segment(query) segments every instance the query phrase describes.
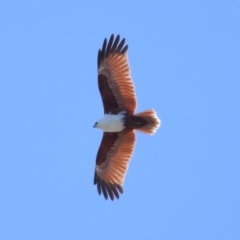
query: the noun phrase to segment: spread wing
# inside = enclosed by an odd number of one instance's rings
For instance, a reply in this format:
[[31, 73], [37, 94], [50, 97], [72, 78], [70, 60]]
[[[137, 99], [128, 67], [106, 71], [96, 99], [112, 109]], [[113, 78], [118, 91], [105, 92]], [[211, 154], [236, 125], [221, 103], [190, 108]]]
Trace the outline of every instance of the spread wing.
[[107, 39], [104, 40], [102, 48], [98, 53], [98, 82], [99, 90], [101, 95], [104, 108], [104, 113], [109, 113], [116, 114], [121, 111], [125, 111], [129, 114], [134, 114], [136, 107], [136, 99], [134, 87], [130, 74], [130, 71], [126, 52], [128, 48], [128, 45], [124, 45], [125, 43], [125, 39], [120, 40], [119, 34], [115, 39], [113, 33], [107, 43]]
[[123, 193], [122, 185], [123, 185], [125, 175], [128, 168], [128, 164], [131, 159], [134, 148], [135, 142], [135, 134], [133, 130], [124, 130], [126, 131], [112, 133], [108, 132], [104, 132], [101, 144], [99, 149], [96, 160], [96, 165], [94, 179], [94, 184], [97, 184], [98, 193], [101, 195], [102, 192], [106, 200], [109, 196], [114, 201], [114, 197], [119, 198], [119, 193]]

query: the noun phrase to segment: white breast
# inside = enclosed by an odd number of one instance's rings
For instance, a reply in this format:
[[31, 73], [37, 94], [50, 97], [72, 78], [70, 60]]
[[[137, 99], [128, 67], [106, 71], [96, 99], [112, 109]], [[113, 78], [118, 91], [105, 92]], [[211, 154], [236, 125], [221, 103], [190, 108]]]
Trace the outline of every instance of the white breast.
[[105, 114], [103, 118], [99, 121], [98, 122], [96, 126], [97, 128], [101, 129], [106, 132], [117, 132], [121, 131], [125, 128], [123, 124], [125, 123], [123, 121], [124, 113], [122, 112], [116, 115], [109, 114]]

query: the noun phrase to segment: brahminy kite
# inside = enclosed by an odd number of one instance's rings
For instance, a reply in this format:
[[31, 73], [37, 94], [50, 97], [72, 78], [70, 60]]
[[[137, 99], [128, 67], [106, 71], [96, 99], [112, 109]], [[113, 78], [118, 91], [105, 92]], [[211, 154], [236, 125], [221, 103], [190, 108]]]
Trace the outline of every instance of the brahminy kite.
[[119, 193], [123, 194], [123, 184], [128, 165], [133, 153], [136, 138], [134, 129], [147, 134], [154, 134], [159, 127], [161, 122], [154, 110], [150, 109], [140, 113], [135, 114], [137, 103], [133, 82], [131, 78], [127, 54], [128, 45], [125, 45], [125, 39], [120, 40], [119, 34], [115, 39], [113, 33], [109, 40], [105, 39], [101, 49], [99, 49], [97, 62], [98, 72], [98, 85], [102, 100], [104, 109], [104, 117], [92, 126], [103, 130], [103, 137], [97, 154], [94, 178], [94, 184], [96, 184], [99, 195], [103, 194], [105, 199], [109, 199], [119, 198]]

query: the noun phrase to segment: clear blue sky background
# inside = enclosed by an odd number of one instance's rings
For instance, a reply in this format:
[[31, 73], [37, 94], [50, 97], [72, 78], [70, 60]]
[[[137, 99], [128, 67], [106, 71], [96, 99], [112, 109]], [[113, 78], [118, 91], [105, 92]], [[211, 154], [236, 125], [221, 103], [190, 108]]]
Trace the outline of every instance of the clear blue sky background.
[[[0, 217], [0, 240], [71, 239], [114, 239], [213, 240], [240, 239], [240, 50], [240, 1], [83, 1], [1, 1], [0, 6]], [[138, 111], [154, 107], [162, 121], [162, 126], [153, 137], [137, 133], [137, 143], [124, 186], [124, 193], [119, 200], [112, 202], [98, 195], [93, 179], [96, 154], [102, 137], [102, 132], [91, 127], [104, 113], [97, 85], [97, 52], [105, 38], [112, 33], [125, 37], [129, 46], [129, 60], [138, 100]]]

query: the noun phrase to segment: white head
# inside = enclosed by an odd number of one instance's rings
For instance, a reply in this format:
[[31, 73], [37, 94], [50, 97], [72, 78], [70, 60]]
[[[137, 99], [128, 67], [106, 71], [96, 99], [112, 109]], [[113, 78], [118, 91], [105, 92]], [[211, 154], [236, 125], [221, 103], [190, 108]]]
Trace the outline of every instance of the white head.
[[123, 130], [124, 128], [123, 124], [124, 124], [123, 120], [122, 120], [124, 116], [123, 114], [111, 115], [113, 114], [105, 114], [104, 117], [94, 124], [93, 128], [98, 128], [106, 132], [118, 132]]
[[93, 128], [96, 128], [104, 130], [108, 124], [109, 123], [104, 120], [106, 119], [100, 119], [99, 121], [95, 122], [95, 125], [94, 123]]

